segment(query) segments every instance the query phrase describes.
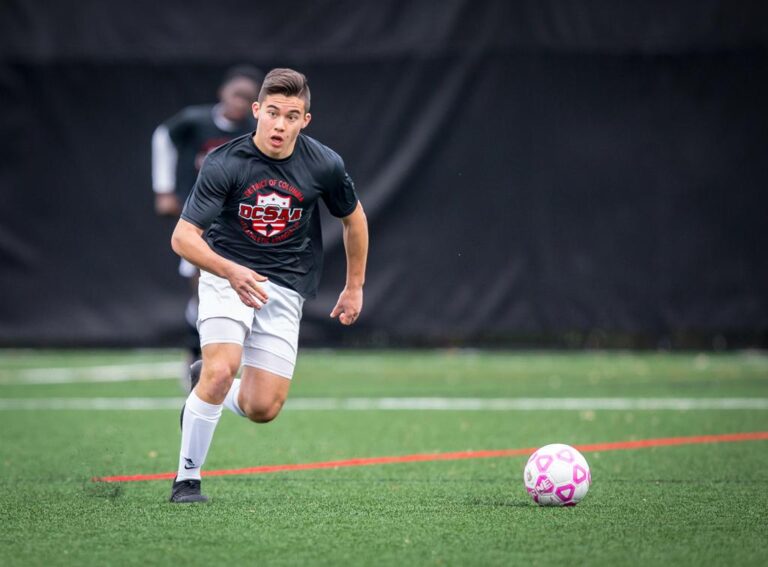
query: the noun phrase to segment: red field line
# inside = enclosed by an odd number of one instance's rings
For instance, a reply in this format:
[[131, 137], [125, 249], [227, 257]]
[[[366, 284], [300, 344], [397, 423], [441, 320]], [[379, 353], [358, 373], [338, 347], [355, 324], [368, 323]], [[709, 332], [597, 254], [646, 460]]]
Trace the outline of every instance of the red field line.
[[[349, 467], [399, 463], [505, 457], [532, 454], [537, 448], [522, 448], [517, 449], [467, 451], [444, 453], [417, 454], [398, 456], [363, 458], [298, 464], [270, 465], [238, 469], [203, 471], [202, 475], [206, 477], [272, 473], [276, 472]], [[756, 440], [768, 440], [768, 432], [741, 433], [663, 438], [578, 445], [573, 446], [582, 452], [597, 452], [695, 444], [736, 442]], [[96, 482], [128, 482], [171, 479], [175, 477], [175, 471], [166, 473], [106, 476], [92, 478]]]

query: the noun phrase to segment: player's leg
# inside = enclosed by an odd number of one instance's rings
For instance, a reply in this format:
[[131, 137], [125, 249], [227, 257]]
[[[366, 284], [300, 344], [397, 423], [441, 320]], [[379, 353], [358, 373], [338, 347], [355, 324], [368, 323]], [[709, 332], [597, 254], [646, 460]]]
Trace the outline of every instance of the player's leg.
[[204, 273], [201, 277], [199, 286], [200, 302], [199, 328], [203, 360], [200, 379], [187, 399], [183, 412], [182, 425], [182, 438], [177, 476], [172, 489], [171, 502], [191, 502], [206, 500], [200, 493], [201, 469], [205, 461], [222, 409], [223, 402], [241, 363], [244, 341], [250, 330], [254, 309], [244, 306], [237, 295], [226, 280]]
[[256, 423], [268, 423], [277, 417], [287, 398], [291, 383], [291, 379], [273, 373], [263, 369], [244, 365], [238, 398], [239, 406], [247, 418]]
[[[214, 343], [203, 345], [202, 350], [202, 366], [200, 378], [192, 393], [207, 403], [221, 405], [231, 386], [232, 382], [240, 367], [243, 348], [241, 344], [235, 343]], [[216, 323], [216, 320], [208, 320], [205, 324]], [[229, 320], [225, 320], [227, 324], [238, 323]]]
[[250, 333], [244, 344], [242, 379], [234, 381], [224, 403], [225, 407], [239, 415], [260, 423], [269, 422], [278, 415], [287, 397], [296, 362], [300, 319], [304, 300], [299, 294], [292, 290], [267, 282], [270, 301], [255, 315]]
[[213, 438], [214, 433], [222, 412], [222, 403], [239, 368], [242, 354], [242, 346], [238, 344], [221, 343], [204, 345], [202, 349], [203, 364], [199, 382], [187, 398], [183, 411], [181, 443], [177, 473], [172, 489], [171, 502], [194, 502], [207, 500], [200, 493], [201, 471]]
[[288, 395], [294, 370], [295, 360], [287, 360], [266, 350], [248, 345], [254, 342], [278, 342], [265, 336], [255, 336], [253, 332], [248, 338], [244, 349], [242, 377], [234, 380], [223, 405], [238, 415], [259, 423], [267, 423], [277, 417]]
[[[199, 299], [198, 296], [198, 285], [200, 273], [196, 266], [181, 258], [178, 273], [189, 281], [190, 290], [189, 297], [185, 309], [185, 321], [187, 325], [187, 335], [186, 339], [187, 357], [187, 363], [185, 369], [201, 358], [200, 339], [197, 327]], [[190, 388], [189, 375], [186, 370], [180, 378], [180, 384], [184, 392], [189, 392]]]

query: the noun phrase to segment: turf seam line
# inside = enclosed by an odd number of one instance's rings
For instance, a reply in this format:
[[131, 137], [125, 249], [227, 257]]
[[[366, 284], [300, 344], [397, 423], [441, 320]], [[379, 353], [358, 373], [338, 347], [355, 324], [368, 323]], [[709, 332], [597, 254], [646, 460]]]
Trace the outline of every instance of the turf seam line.
[[[485, 450], [419, 454], [396, 456], [357, 458], [333, 461], [261, 466], [237, 469], [203, 471], [201, 476], [208, 477], [257, 474], [307, 470], [330, 469], [349, 467], [402, 463], [506, 457], [532, 454], [537, 448], [521, 448], [519, 449]], [[662, 438], [574, 445], [580, 452], [597, 452], [711, 443], [719, 443], [768, 440], [768, 431], [760, 432], [736, 433]], [[91, 478], [95, 482], [129, 482], [174, 479], [176, 472], [127, 475], [119, 475]]]

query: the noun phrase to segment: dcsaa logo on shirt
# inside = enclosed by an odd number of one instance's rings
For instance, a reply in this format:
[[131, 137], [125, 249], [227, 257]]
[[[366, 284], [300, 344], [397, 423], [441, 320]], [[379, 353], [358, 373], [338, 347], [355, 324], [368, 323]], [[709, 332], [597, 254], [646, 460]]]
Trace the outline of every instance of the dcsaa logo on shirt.
[[275, 192], [262, 195], [258, 195], [255, 205], [243, 203], [239, 204], [239, 217], [251, 221], [252, 229], [263, 236], [272, 237], [284, 231], [290, 222], [294, 222], [300, 220], [303, 212], [303, 208], [291, 208], [292, 196], [283, 196]]

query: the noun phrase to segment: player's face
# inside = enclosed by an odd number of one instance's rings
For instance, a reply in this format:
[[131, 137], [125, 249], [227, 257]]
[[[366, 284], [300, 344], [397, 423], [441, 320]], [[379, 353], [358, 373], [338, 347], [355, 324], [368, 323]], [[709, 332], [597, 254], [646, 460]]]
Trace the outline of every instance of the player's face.
[[252, 102], [258, 97], [258, 85], [251, 80], [245, 77], [236, 77], [224, 84], [219, 93], [219, 97], [222, 104], [224, 116], [228, 119], [237, 122], [244, 120], [249, 114]]
[[258, 121], [254, 141], [256, 145], [263, 153], [275, 159], [280, 159], [288, 157], [292, 154], [299, 134], [309, 123], [311, 119], [311, 114], [305, 112], [305, 105], [303, 100], [297, 97], [288, 97], [281, 95], [267, 95], [261, 104], [255, 101], [252, 106], [254, 116]]

